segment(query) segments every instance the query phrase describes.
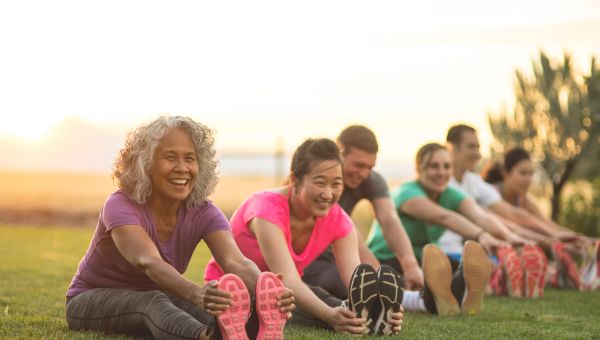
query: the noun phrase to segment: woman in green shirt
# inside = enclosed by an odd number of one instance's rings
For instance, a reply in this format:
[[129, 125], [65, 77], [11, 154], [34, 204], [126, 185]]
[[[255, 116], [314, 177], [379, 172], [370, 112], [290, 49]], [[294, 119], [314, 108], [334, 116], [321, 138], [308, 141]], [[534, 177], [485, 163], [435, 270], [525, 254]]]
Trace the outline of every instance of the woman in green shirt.
[[[491, 266], [484, 249], [490, 250], [508, 244], [491, 235], [487, 230], [495, 234], [503, 234], [489, 216], [472, 200], [460, 191], [447, 187], [452, 171], [450, 155], [444, 147], [434, 142], [421, 147], [417, 153], [416, 162], [418, 177], [416, 181], [409, 182], [394, 190], [391, 195], [403, 225], [411, 241], [416, 257], [422, 264], [425, 281], [425, 287], [423, 296], [426, 302], [429, 295], [434, 298], [437, 315], [451, 315], [457, 313], [459, 309], [468, 314], [478, 313], [482, 309], [484, 292], [491, 273]], [[435, 244], [447, 227], [467, 239], [462, 255], [461, 265], [457, 265], [454, 274], [448, 258]], [[370, 249], [380, 261], [401, 270], [382, 233], [379, 225], [375, 223], [368, 238], [367, 243]]]
[[[391, 196], [401, 221], [409, 236], [417, 259], [421, 261], [423, 248], [427, 244], [437, 242], [447, 228], [461, 235], [466, 239], [477, 240], [487, 251], [507, 243], [497, 239], [503, 237], [505, 232], [494, 223], [487, 213], [461, 191], [448, 186], [452, 171], [451, 158], [445, 147], [436, 143], [430, 143], [421, 147], [417, 153], [416, 160], [416, 168], [418, 176], [416, 180], [405, 183], [391, 192]], [[375, 221], [368, 239], [368, 246], [378, 259], [384, 263], [395, 258], [383, 236], [379, 223]]]

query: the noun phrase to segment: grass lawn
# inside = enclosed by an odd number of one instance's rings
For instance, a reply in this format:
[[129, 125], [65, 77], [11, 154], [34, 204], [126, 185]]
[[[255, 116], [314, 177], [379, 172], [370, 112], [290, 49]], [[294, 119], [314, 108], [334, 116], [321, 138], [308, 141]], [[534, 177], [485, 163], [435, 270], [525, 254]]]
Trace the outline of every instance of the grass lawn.
[[[64, 317], [64, 294], [93, 233], [93, 229], [59, 228], [44, 228], [0, 226], [0, 338], [44, 338], [75, 338], [84, 339], [105, 338], [102, 334], [90, 332], [72, 332], [68, 330]], [[480, 315], [442, 318], [423, 314], [406, 313], [403, 331], [398, 337], [419, 339], [428, 338], [531, 338], [546, 339], [563, 338], [600, 339], [600, 292], [582, 292], [547, 290], [544, 300], [520, 300], [504, 298], [487, 298], [484, 313]], [[330, 332], [288, 327], [285, 334], [287, 339], [340, 339], [353, 337], [334, 334]], [[201, 282], [203, 268], [208, 258], [207, 247], [201, 246], [197, 250], [185, 276], [197, 282]]]

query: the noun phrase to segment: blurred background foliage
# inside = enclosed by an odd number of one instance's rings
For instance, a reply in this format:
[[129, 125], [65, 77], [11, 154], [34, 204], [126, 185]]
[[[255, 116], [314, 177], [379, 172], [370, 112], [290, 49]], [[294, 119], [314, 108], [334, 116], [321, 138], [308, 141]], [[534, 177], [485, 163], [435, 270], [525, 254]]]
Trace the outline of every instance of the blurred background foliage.
[[[552, 218], [574, 228], [585, 228], [588, 234], [598, 235], [600, 220], [600, 190], [598, 170], [600, 165], [600, 68], [594, 57], [591, 58], [590, 67], [586, 73], [574, 66], [571, 56], [567, 53], [559, 60], [551, 60], [545, 52], [541, 51], [538, 59], [532, 62], [532, 73], [517, 69], [515, 84], [515, 104], [514, 109], [488, 113], [488, 120], [494, 140], [491, 146], [492, 157], [499, 160], [507, 150], [519, 146], [529, 151], [541, 170], [540, 181], [543, 187], [550, 187], [551, 213]], [[567, 197], [562, 197], [565, 188], [570, 185]]]

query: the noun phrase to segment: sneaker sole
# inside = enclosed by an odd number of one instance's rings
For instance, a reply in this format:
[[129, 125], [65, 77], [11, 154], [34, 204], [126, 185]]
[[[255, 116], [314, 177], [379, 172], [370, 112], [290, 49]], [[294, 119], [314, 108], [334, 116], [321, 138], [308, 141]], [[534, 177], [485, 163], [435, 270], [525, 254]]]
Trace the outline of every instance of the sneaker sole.
[[379, 298], [382, 308], [381, 314], [374, 328], [376, 334], [381, 334], [388, 335], [393, 333], [392, 325], [388, 321], [392, 319], [392, 314], [400, 311], [403, 298], [403, 288], [402, 290], [399, 274], [393, 269], [386, 265], [381, 265], [377, 273]]
[[561, 273], [566, 280], [565, 286], [569, 288], [573, 288], [580, 291], [581, 287], [580, 274], [576, 264], [573, 259], [570, 253], [565, 249], [563, 244], [555, 243], [552, 248], [555, 255], [555, 259], [560, 263]]
[[523, 250], [522, 260], [524, 272], [524, 295], [528, 298], [539, 298], [543, 296], [543, 287], [540, 286], [540, 280], [543, 275], [544, 269], [544, 261], [537, 249], [530, 246], [526, 245]]
[[466, 288], [464, 297], [461, 305], [463, 314], [476, 314], [480, 313], [483, 307], [483, 301], [486, 287], [491, 275], [491, 264], [485, 251], [479, 243], [472, 241], [467, 241], [464, 246], [463, 259], [463, 271]]
[[256, 306], [259, 319], [259, 331], [257, 337], [258, 340], [282, 340], [284, 328], [287, 320], [287, 313], [282, 313], [277, 305], [277, 297], [284, 291], [285, 287], [279, 278], [274, 274], [270, 272], [262, 272], [258, 278], [256, 288]]
[[438, 315], [443, 316], [452, 315], [456, 315], [460, 313], [459, 305], [451, 290], [452, 271], [449, 259], [436, 245], [428, 244], [423, 249], [423, 270], [426, 283], [432, 294], [436, 307]]
[[378, 292], [377, 275], [374, 269], [370, 265], [364, 264], [360, 264], [353, 272], [349, 288], [349, 298], [350, 308], [356, 313], [357, 317], [365, 318], [367, 321], [365, 325], [369, 328], [370, 332], [373, 332], [374, 323], [373, 316], [370, 314], [373, 308], [374, 303], [378, 300]]
[[505, 256], [504, 262], [503, 264], [506, 275], [506, 286], [508, 291], [508, 295], [512, 297], [518, 298], [522, 298], [524, 295], [523, 289], [524, 285], [523, 279], [523, 270], [521, 262], [516, 251], [511, 248]]
[[218, 288], [228, 292], [232, 295], [233, 304], [227, 310], [217, 317], [217, 320], [224, 340], [247, 340], [248, 338], [245, 328], [245, 325], [249, 315], [251, 302], [249, 293], [243, 281], [237, 276], [233, 274], [224, 274], [219, 280]]

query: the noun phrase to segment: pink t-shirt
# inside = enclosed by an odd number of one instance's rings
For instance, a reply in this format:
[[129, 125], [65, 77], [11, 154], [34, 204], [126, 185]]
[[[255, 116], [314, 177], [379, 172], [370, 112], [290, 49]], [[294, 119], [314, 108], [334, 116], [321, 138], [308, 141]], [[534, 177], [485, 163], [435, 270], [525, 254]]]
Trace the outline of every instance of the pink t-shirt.
[[[289, 253], [294, 261], [298, 273], [302, 276], [304, 268], [320, 255], [332, 242], [349, 234], [353, 228], [353, 222], [337, 203], [331, 208], [326, 216], [317, 218], [309, 240], [304, 250], [298, 254], [293, 250], [291, 239], [290, 224], [290, 211], [288, 201], [288, 196], [269, 191], [262, 191], [255, 194], [241, 205], [233, 215], [231, 221], [231, 227], [236, 243], [245, 256], [256, 263], [261, 271], [267, 271], [268, 267], [264, 259], [259, 246], [257, 240], [248, 227], [249, 222], [255, 218], [260, 218], [270, 222], [280, 228], [284, 235]], [[220, 278], [224, 273], [213, 257], [205, 268], [205, 282]]]
[[163, 260], [172, 265], [179, 273], [183, 273], [186, 269], [197, 245], [207, 234], [219, 230], [230, 230], [229, 224], [226, 218], [219, 208], [209, 201], [204, 202], [193, 208], [187, 208], [184, 204], [180, 207], [175, 230], [168, 240], [160, 242], [155, 226], [146, 204], [138, 204], [121, 191], [117, 191], [108, 198], [100, 214], [95, 233], [67, 292], [67, 297], [72, 297], [84, 291], [95, 288], [123, 288], [135, 290], [155, 290], [161, 288], [143, 272], [130, 264], [119, 252], [110, 234], [112, 229], [125, 225], [139, 225], [144, 229], [157, 248]]

